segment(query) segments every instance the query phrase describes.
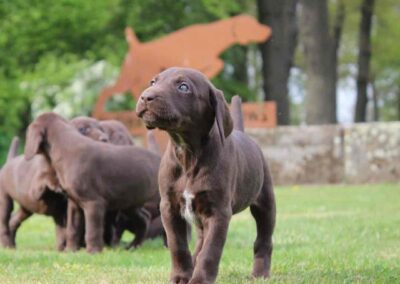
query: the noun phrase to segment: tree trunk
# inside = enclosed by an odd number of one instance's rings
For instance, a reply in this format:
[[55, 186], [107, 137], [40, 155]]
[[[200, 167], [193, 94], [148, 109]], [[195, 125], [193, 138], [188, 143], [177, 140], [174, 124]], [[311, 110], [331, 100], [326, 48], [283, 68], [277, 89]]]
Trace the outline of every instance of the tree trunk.
[[379, 100], [379, 95], [378, 90], [375, 83], [375, 79], [374, 76], [371, 80], [372, 93], [373, 105], [373, 121], [379, 121], [379, 108], [378, 104]]
[[344, 6], [341, 0], [338, 4], [338, 10], [334, 26], [332, 38], [330, 35], [328, 13], [327, 0], [301, 0], [301, 12], [300, 23], [302, 39], [303, 44], [307, 77], [306, 95], [305, 102], [306, 124], [319, 124], [336, 123], [336, 98], [337, 64], [337, 55], [340, 42], [344, 16]]
[[400, 122], [400, 90], [398, 90], [397, 95], [397, 117], [398, 115], [397, 120], [399, 120]]
[[263, 87], [265, 96], [264, 100], [272, 100], [276, 102], [278, 114], [277, 120], [279, 125], [286, 125], [290, 123], [290, 101], [288, 93], [288, 81], [290, 72], [293, 62], [294, 53], [297, 41], [297, 32], [296, 7], [298, 0], [257, 0], [260, 22], [271, 27], [272, 31], [272, 38], [260, 46], [263, 60], [263, 77], [264, 83]]
[[336, 15], [333, 28], [333, 45], [331, 51], [330, 50], [331, 56], [331, 62], [330, 66], [333, 78], [331, 78], [333, 86], [331, 91], [332, 101], [332, 106], [334, 114], [335, 114], [332, 122], [337, 122], [337, 95], [338, 71], [338, 67], [339, 63], [338, 60], [338, 56], [340, 45], [342, 34], [343, 26], [345, 18], [345, 6], [343, 0], [339, 0], [337, 4], [337, 8]]
[[366, 121], [366, 111], [368, 99], [367, 94], [367, 90], [369, 79], [369, 66], [371, 54], [371, 42], [370, 38], [372, 26], [372, 20], [374, 4], [374, 0], [363, 0], [361, 8], [361, 19], [359, 33], [359, 46], [358, 65], [357, 88], [357, 97], [355, 113], [355, 122], [362, 122]]
[[239, 46], [235, 46], [231, 49], [233, 54], [233, 55], [231, 59], [231, 64], [232, 64], [234, 68], [232, 76], [235, 81], [241, 82], [245, 84], [248, 84], [247, 68], [247, 46], [243, 46], [237, 45]]

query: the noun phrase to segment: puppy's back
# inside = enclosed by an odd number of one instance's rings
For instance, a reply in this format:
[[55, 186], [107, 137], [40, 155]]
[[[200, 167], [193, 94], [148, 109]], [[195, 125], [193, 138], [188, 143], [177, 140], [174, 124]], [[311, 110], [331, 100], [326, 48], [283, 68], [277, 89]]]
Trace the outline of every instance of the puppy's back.
[[36, 191], [47, 188], [49, 186], [56, 187], [55, 180], [56, 178], [45, 158], [41, 155], [36, 155], [33, 159], [26, 161], [23, 155], [19, 155], [8, 162], [4, 168], [4, 174], [0, 178], [3, 185], [3, 189], [15, 200], [25, 208], [33, 212], [42, 213], [47, 209], [43, 207], [43, 203], [39, 202], [40, 196], [36, 196]]
[[[85, 180], [91, 180], [89, 187], [96, 186], [96, 191], [91, 190], [93, 194], [100, 194], [109, 201], [111, 207], [115, 204], [122, 204], [136, 202], [140, 204], [148, 200], [158, 192], [158, 173], [160, 162], [159, 156], [145, 149], [135, 146], [122, 146], [100, 143], [95, 143], [86, 158], [80, 162], [80, 168], [75, 179], [80, 184], [85, 184]], [[129, 192], [134, 192], [136, 196], [128, 196]]]

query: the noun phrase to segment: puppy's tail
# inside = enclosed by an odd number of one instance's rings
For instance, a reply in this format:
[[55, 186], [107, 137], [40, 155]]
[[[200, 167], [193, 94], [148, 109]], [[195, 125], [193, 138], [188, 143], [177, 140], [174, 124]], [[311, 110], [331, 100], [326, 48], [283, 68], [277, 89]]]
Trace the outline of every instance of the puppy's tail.
[[10, 145], [7, 157], [7, 161], [8, 161], [17, 156], [17, 152], [19, 144], [19, 139], [16, 135], [12, 140], [12, 141]]
[[156, 141], [154, 134], [155, 133], [151, 130], [148, 130], [147, 133], [147, 146], [150, 151], [156, 154], [160, 154], [160, 150], [159, 146]]
[[233, 127], [234, 129], [239, 131], [244, 132], [244, 127], [243, 116], [241, 106], [241, 101], [242, 103], [240, 96], [236, 95], [232, 97], [231, 104], [231, 114], [233, 121]]

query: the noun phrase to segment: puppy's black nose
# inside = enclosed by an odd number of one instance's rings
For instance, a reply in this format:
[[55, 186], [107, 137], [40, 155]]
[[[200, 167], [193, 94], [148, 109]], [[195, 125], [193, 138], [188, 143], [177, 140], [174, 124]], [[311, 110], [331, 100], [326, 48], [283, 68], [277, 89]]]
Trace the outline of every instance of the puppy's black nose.
[[155, 94], [150, 92], [145, 92], [147, 93], [143, 93], [141, 96], [141, 100], [145, 102], [149, 102], [155, 99], [156, 95]]

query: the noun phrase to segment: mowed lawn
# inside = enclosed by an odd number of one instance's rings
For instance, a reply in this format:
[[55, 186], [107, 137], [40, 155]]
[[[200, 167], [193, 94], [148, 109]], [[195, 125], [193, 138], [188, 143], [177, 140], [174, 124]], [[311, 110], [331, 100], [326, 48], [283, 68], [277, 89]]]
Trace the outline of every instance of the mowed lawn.
[[[278, 216], [275, 234], [271, 283], [400, 283], [400, 185], [383, 185], [349, 186], [338, 186], [297, 186], [276, 188]], [[140, 248], [135, 251], [126, 251], [122, 249], [106, 249], [104, 253], [96, 255], [89, 255], [83, 251], [76, 253], [59, 253], [54, 250], [54, 227], [50, 218], [35, 216], [21, 226], [17, 240], [17, 250], [8, 250], [0, 249], [0, 283], [168, 283], [170, 264], [169, 252], [162, 246], [161, 240], [148, 241]], [[264, 281], [249, 279], [252, 263], [252, 246], [256, 234], [254, 222], [248, 210], [232, 218], [227, 242], [224, 251], [217, 283], [264, 283]], [[129, 240], [131, 236], [125, 234], [124, 239]]]

